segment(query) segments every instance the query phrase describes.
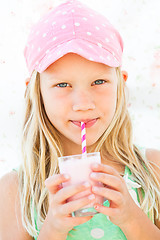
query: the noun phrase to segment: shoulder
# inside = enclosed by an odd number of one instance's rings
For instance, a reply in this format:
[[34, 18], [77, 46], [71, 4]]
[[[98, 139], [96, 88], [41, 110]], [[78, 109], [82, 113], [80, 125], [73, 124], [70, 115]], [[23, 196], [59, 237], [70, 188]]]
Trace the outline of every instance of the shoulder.
[[12, 172], [5, 174], [0, 180], [0, 231], [0, 239], [4, 239], [8, 240], [12, 238], [14, 235], [14, 238], [18, 240], [22, 239], [26, 240], [30, 240], [32, 239], [25, 230], [22, 225], [19, 195], [19, 191], [18, 176], [16, 172], [12, 171]]
[[160, 166], [160, 150], [152, 149], [148, 149], [150, 148], [146, 149], [146, 156], [149, 161], [153, 161], [157, 163], [159, 163]]
[[149, 162], [152, 166], [155, 171], [156, 174], [160, 182], [160, 151], [155, 149], [146, 149], [146, 157]]

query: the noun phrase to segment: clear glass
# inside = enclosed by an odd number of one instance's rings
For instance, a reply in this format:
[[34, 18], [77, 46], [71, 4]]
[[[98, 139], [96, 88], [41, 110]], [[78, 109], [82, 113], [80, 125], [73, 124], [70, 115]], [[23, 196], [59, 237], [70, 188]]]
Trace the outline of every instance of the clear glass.
[[[60, 173], [66, 174], [70, 175], [71, 179], [65, 183], [63, 183], [63, 187], [83, 182], [89, 182], [93, 186], [99, 186], [103, 184], [101, 183], [96, 181], [92, 181], [89, 177], [89, 176], [92, 171], [90, 167], [91, 163], [101, 163], [100, 153], [98, 152], [93, 152], [95, 153], [90, 153], [75, 155], [60, 157], [58, 159], [59, 163]], [[98, 212], [93, 208], [94, 203], [104, 204], [103, 203], [103, 197], [96, 195], [95, 196], [95, 200], [90, 204], [86, 206], [82, 209], [80, 209], [72, 213], [72, 216], [92, 216], [96, 214]], [[69, 201], [77, 199], [78, 199], [91, 194], [91, 189], [86, 190], [86, 191], [79, 193], [72, 197], [67, 200]]]

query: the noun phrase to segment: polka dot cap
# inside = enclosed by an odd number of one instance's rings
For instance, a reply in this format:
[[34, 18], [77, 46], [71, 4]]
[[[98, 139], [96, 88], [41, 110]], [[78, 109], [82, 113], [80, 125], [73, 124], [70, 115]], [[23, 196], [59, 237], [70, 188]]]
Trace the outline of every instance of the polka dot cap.
[[79, 1], [75, 0], [69, 0], [64, 3], [51, 10], [34, 25], [29, 36], [24, 52], [24, 54], [30, 75], [31, 75], [34, 69], [41, 73], [57, 60], [69, 52], [75, 53], [89, 60], [105, 64], [112, 67], [116, 67], [121, 66], [123, 47], [123, 42], [119, 33], [104, 16], [98, 13]]

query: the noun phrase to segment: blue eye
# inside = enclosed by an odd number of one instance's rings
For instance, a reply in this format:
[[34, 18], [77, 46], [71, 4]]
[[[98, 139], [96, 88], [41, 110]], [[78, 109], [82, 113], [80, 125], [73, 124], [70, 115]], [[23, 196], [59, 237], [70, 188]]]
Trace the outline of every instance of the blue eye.
[[61, 88], [65, 88], [70, 85], [67, 83], [60, 83], [56, 85]]
[[103, 80], [99, 79], [101, 80], [96, 80], [94, 83], [94, 85], [100, 85], [106, 82], [107, 81]]

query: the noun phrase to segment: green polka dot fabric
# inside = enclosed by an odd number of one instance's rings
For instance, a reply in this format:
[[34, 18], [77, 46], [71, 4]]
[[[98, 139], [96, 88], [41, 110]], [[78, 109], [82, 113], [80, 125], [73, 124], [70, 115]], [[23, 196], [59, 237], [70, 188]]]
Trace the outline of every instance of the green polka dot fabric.
[[[107, 217], [106, 215], [99, 213], [95, 215], [94, 216], [91, 220], [90, 220], [85, 223], [75, 227], [75, 230], [71, 230], [68, 235], [67, 238], [67, 240], [91, 240], [95, 239], [106, 240], [126, 240], [126, 238], [124, 234], [120, 228], [112, 223]], [[109, 207], [109, 203], [108, 200], [106, 200], [103, 205], [107, 207]]]

